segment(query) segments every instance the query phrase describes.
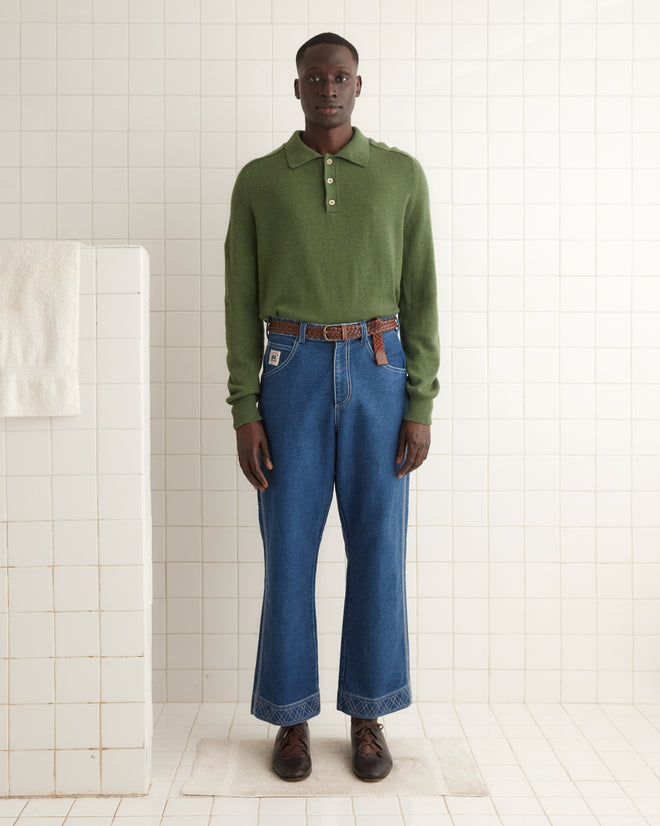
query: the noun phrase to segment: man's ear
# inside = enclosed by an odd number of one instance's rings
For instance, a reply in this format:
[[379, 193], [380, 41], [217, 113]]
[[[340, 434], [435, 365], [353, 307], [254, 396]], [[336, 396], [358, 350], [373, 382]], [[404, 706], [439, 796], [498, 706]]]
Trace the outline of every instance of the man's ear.
[[297, 99], [300, 99], [299, 88], [299, 83], [298, 78], [294, 78], [294, 94]]
[[362, 79], [360, 75], [358, 75], [356, 79], [356, 97], [360, 95], [361, 90], [362, 86]]

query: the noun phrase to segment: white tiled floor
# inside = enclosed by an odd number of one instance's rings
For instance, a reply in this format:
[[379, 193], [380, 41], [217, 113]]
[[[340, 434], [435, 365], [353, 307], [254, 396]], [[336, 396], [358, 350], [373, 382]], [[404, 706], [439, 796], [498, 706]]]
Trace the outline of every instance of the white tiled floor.
[[[152, 788], [149, 796], [140, 798], [0, 799], [0, 826], [111, 826], [331, 826], [562, 826], [660, 826], [660, 706], [603, 705], [441, 704], [426, 703], [385, 718], [388, 735], [466, 737], [491, 794], [489, 798], [271, 798], [253, 799], [182, 797], [180, 791], [193, 763], [197, 741], [203, 737], [264, 737], [267, 727], [251, 717], [245, 705], [169, 703], [154, 708], [155, 725]], [[311, 722], [312, 736], [335, 736], [346, 732], [346, 719], [331, 707]]]

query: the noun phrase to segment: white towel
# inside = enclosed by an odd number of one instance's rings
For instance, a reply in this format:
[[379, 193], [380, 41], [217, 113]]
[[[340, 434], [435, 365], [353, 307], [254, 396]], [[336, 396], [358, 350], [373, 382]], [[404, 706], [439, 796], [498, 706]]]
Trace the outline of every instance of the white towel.
[[80, 414], [78, 363], [80, 256], [80, 243], [75, 241], [0, 241], [0, 416], [64, 416]]

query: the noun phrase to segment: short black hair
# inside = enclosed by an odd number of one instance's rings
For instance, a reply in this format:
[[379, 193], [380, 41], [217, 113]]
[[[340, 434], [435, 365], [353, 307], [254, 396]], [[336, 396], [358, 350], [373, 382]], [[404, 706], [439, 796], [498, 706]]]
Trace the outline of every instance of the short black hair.
[[302, 61], [305, 51], [310, 47], [320, 44], [332, 44], [341, 45], [347, 47], [351, 53], [357, 66], [359, 62], [359, 56], [356, 48], [351, 43], [341, 36], [331, 32], [326, 32], [318, 34], [307, 41], [300, 47], [296, 55], [296, 66], [299, 67]]

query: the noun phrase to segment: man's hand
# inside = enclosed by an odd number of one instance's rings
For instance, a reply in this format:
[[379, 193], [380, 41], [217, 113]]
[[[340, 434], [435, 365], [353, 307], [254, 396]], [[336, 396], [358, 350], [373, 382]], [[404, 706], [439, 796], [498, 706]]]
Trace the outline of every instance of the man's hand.
[[399, 431], [396, 460], [397, 465], [403, 461], [405, 455], [406, 460], [397, 473], [398, 479], [419, 467], [427, 457], [431, 440], [430, 427], [429, 425], [403, 420]]
[[265, 432], [261, 421], [255, 421], [244, 424], [236, 429], [237, 449], [240, 466], [245, 476], [254, 487], [262, 492], [269, 486], [261, 468], [259, 458], [260, 453], [266, 467], [272, 471], [273, 466], [270, 456], [269, 448]]

